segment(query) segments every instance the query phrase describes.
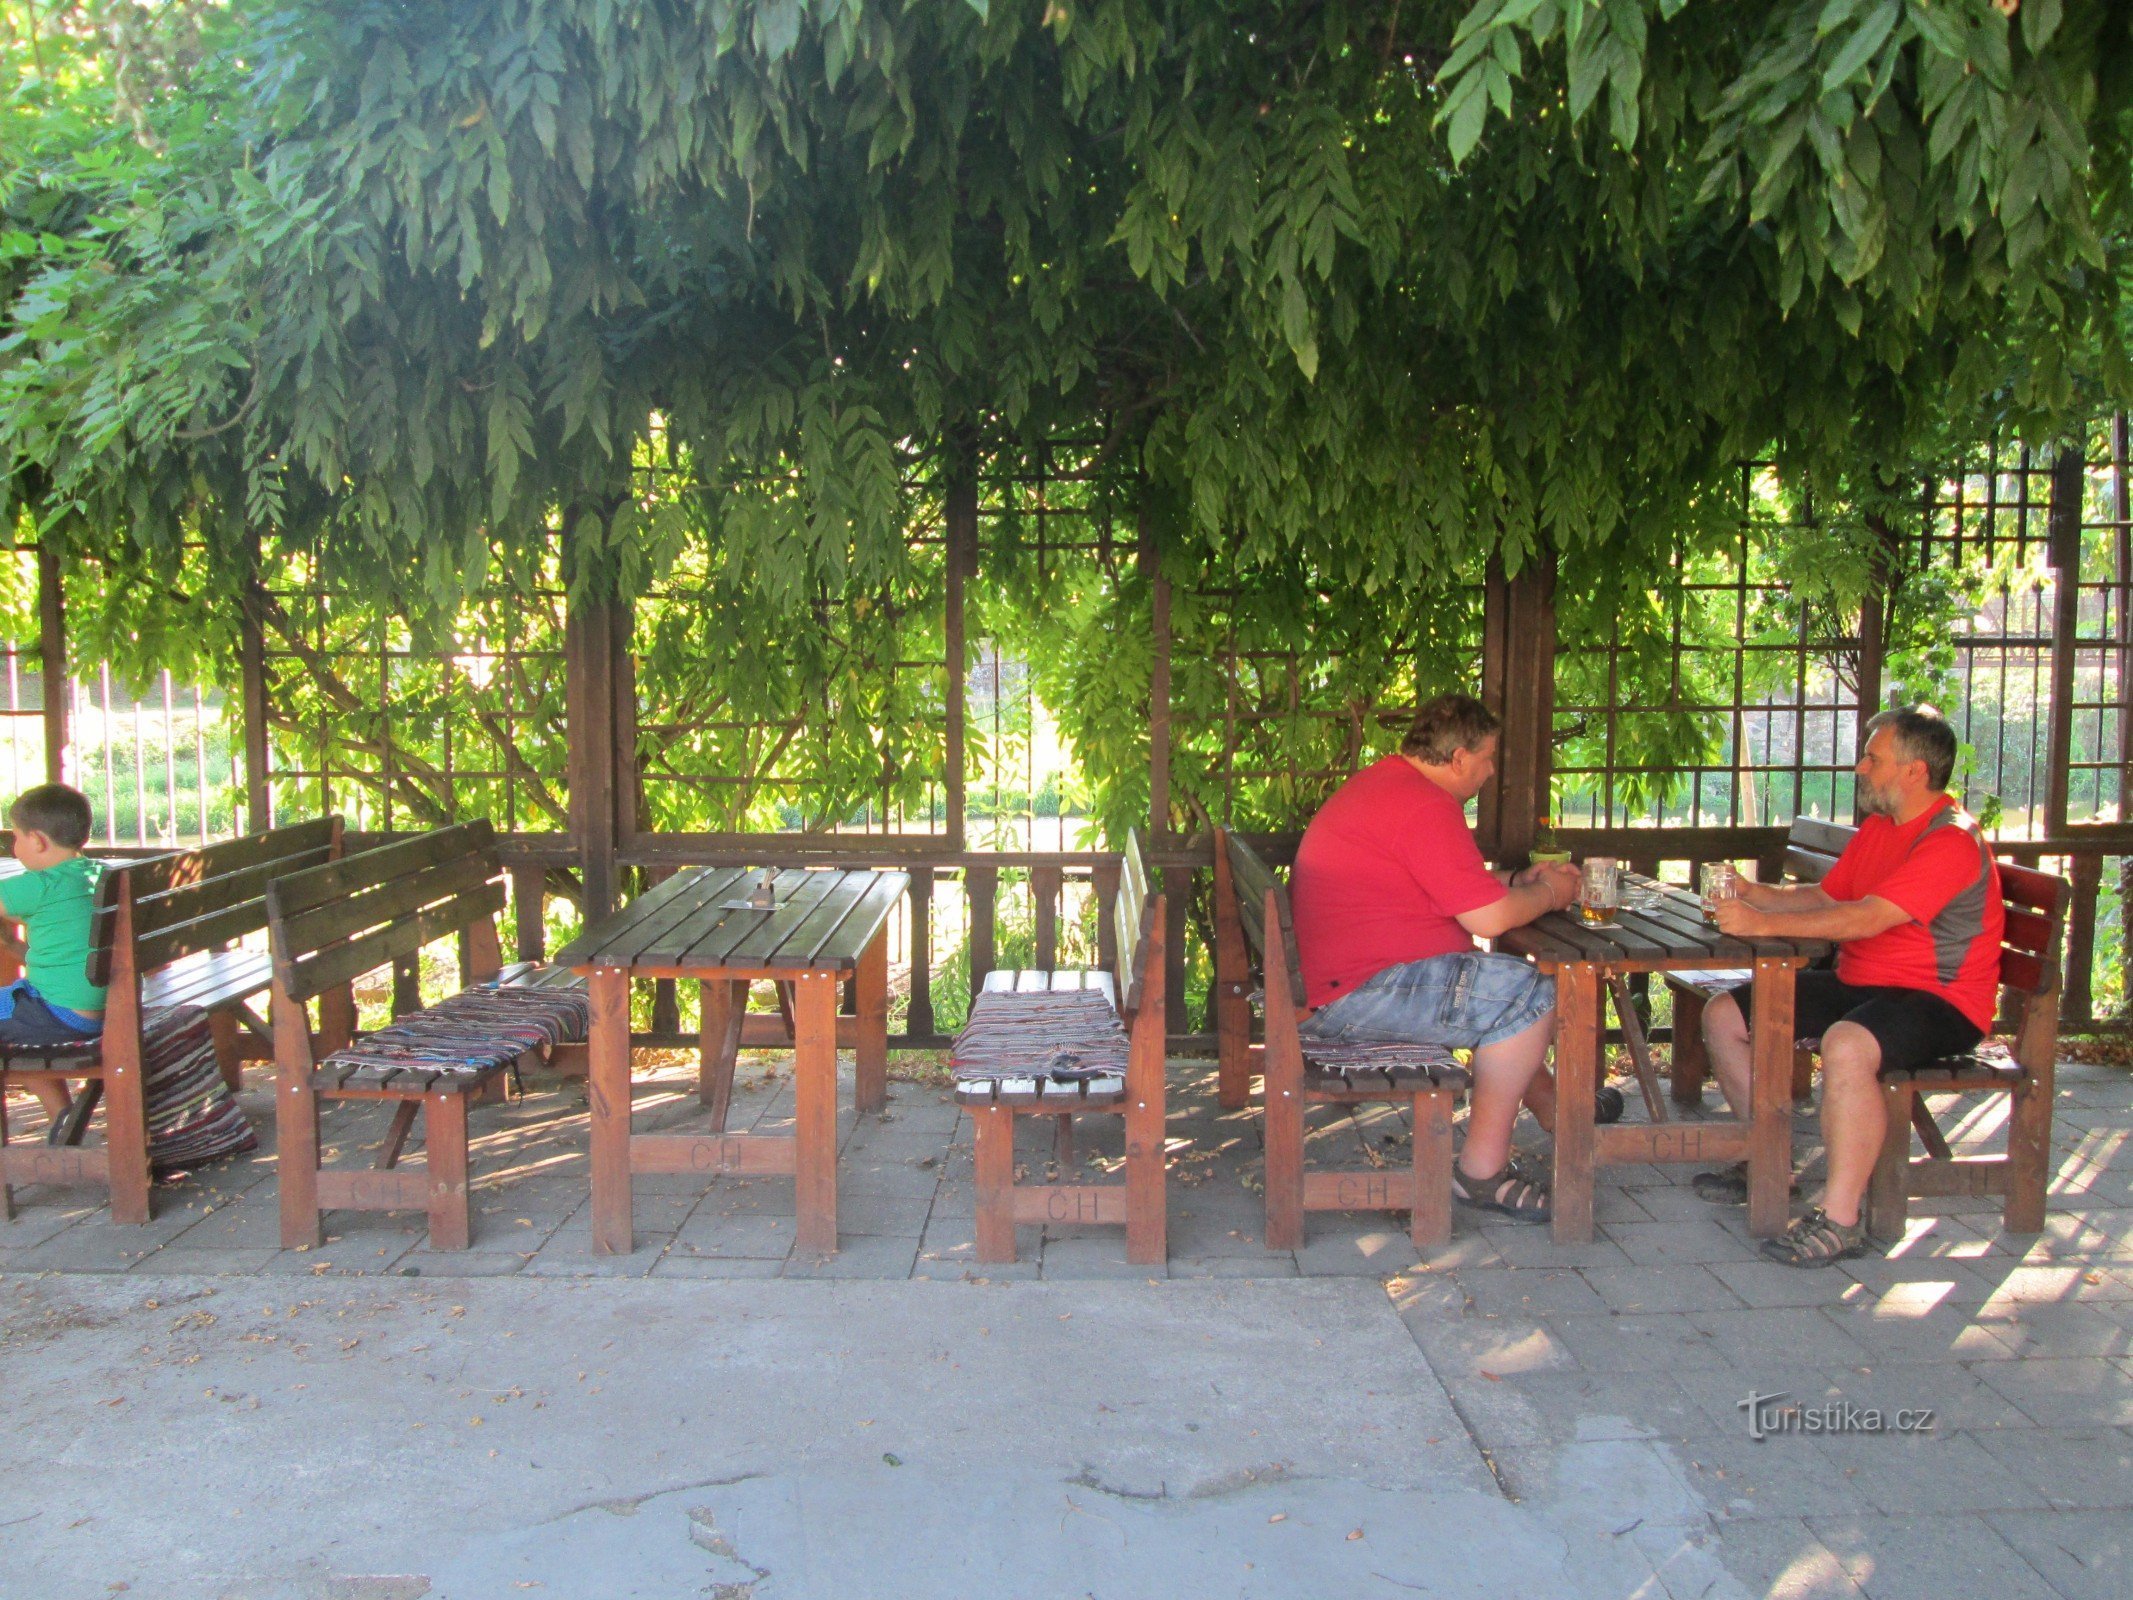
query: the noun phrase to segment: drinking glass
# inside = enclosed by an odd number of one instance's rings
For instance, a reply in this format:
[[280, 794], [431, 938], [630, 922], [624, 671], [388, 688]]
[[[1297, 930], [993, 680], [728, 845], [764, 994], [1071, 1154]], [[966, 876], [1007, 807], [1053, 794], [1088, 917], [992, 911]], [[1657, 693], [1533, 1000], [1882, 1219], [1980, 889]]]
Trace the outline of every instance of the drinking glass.
[[1589, 926], [1611, 925], [1620, 902], [1620, 863], [1613, 857], [1589, 857], [1582, 864], [1579, 910], [1582, 921]]
[[1717, 902], [1738, 898], [1739, 888], [1738, 874], [1733, 863], [1728, 861], [1705, 862], [1700, 869], [1700, 886], [1705, 918], [1714, 921]]

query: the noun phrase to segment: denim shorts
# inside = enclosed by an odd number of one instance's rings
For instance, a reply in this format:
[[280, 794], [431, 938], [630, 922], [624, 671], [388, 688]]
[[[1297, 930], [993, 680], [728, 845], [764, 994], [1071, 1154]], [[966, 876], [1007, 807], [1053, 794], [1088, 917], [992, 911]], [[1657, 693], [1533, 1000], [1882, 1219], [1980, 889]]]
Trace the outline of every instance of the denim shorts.
[[1520, 1034], [1554, 1009], [1556, 997], [1554, 981], [1523, 959], [1503, 954], [1470, 952], [1447, 954], [1385, 968], [1351, 992], [1332, 1001], [1299, 1025], [1304, 1037], [1343, 1041], [1382, 1039], [1466, 1049], [1489, 1045]]

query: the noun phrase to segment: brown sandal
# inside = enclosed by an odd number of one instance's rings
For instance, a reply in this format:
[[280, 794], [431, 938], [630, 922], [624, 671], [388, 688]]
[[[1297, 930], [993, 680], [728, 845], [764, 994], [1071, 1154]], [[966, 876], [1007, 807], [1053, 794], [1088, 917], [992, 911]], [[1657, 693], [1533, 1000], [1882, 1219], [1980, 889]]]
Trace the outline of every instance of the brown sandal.
[[1818, 1268], [1863, 1255], [1867, 1247], [1867, 1235], [1863, 1220], [1849, 1226], [1837, 1224], [1819, 1207], [1813, 1207], [1797, 1220], [1779, 1237], [1764, 1240], [1760, 1246], [1761, 1254], [1769, 1259], [1791, 1267]]
[[1523, 1223], [1545, 1223], [1551, 1219], [1550, 1195], [1546, 1184], [1526, 1175], [1513, 1156], [1496, 1173], [1483, 1177], [1466, 1175], [1454, 1161], [1452, 1172], [1452, 1196], [1456, 1203], [1469, 1209], [1497, 1213]]

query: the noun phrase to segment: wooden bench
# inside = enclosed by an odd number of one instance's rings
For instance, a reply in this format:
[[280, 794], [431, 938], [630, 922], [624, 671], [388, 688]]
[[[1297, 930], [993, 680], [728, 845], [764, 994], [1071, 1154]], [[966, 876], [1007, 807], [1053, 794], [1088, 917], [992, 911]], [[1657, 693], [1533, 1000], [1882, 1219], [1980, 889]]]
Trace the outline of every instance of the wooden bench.
[[[1216, 847], [1216, 938], [1243, 954], [1243, 968], [1260, 973], [1264, 995], [1265, 1035], [1264, 1060], [1266, 1245], [1271, 1249], [1296, 1249], [1304, 1243], [1304, 1213], [1315, 1210], [1404, 1210], [1410, 1214], [1410, 1235], [1418, 1249], [1443, 1244], [1450, 1235], [1452, 1120], [1459, 1095], [1469, 1087], [1469, 1074], [1448, 1049], [1400, 1043], [1334, 1044], [1303, 1038], [1298, 1026], [1309, 1014], [1286, 885], [1240, 837], [1218, 828]], [[1405, 1103], [1411, 1110], [1412, 1148], [1409, 1169], [1305, 1170], [1305, 1108], [1315, 1104], [1351, 1106], [1375, 1102]]]
[[[340, 853], [341, 820], [329, 816], [187, 851], [106, 865], [99, 881], [87, 976], [108, 991], [103, 1034], [76, 1046], [0, 1048], [0, 1212], [13, 1218], [12, 1184], [92, 1182], [108, 1186], [113, 1221], [141, 1225], [151, 1218], [151, 1175], [144, 1094], [144, 1016], [168, 1007], [193, 1006], [208, 1012], [220, 1070], [232, 1090], [240, 1086], [242, 1059], [264, 1059], [265, 1049], [246, 1050], [244, 1029], [264, 1037], [266, 1029], [245, 1003], [269, 987], [270, 959], [264, 950], [240, 948], [237, 942], [266, 928], [266, 885], [282, 873], [319, 866]], [[82, 1082], [55, 1144], [6, 1148], [5, 1086], [36, 1075]], [[102, 1100], [106, 1137], [102, 1148], [80, 1147], [88, 1116]]]
[[[1751, 979], [1748, 968], [1678, 971], [1665, 975], [1673, 1002], [1672, 1046], [1669, 1078], [1670, 1096], [1678, 1105], [1699, 1105], [1710, 1069], [1702, 1035], [1702, 1017], [1708, 1002]], [[1796, 818], [1788, 831], [1783, 873], [1785, 881], [1801, 884], [1818, 884], [1856, 834], [1857, 828], [1810, 818]], [[1798, 1048], [1793, 1062], [1793, 1100], [1804, 1103], [1812, 1091], [1813, 1052]]]
[[[987, 974], [953, 1050], [957, 1102], [973, 1117], [976, 1133], [976, 1249], [981, 1262], [1016, 1260], [1016, 1225], [1023, 1223], [1124, 1224], [1128, 1261], [1149, 1266], [1166, 1261], [1164, 896], [1152, 892], [1138, 841], [1129, 831], [1120, 882], [1112, 908], [1117, 944], [1117, 970], [998, 971]], [[1071, 1116], [1092, 1111], [1124, 1116], [1125, 1178], [1124, 1184], [1017, 1184], [1014, 1180], [1014, 1127], [1017, 1116], [1056, 1116], [1060, 1164], [1071, 1163]]]
[[[1903, 1235], [1911, 1196], [2003, 1195], [2003, 1226], [2012, 1233], [2041, 1232], [2052, 1165], [2051, 1136], [2060, 981], [2060, 953], [2065, 911], [2073, 892], [2066, 879], [2003, 861], [1999, 865], [2005, 921], [2000, 967], [2002, 1023], [2014, 1037], [2012, 1049], [1988, 1042], [1969, 1054], [1935, 1061], [1907, 1073], [1883, 1075], [1889, 1129], [1868, 1190], [1865, 1219], [1872, 1234], [1891, 1241]], [[2011, 1101], [2005, 1154], [1955, 1157], [1923, 1096], [1942, 1093], [2007, 1094]], [[1914, 1129], [1926, 1154], [1914, 1160], [1911, 1153]]]
[[[505, 1072], [521, 1061], [537, 1059], [560, 1042], [585, 1040], [588, 1009], [582, 987], [559, 969], [520, 966], [504, 970], [495, 919], [504, 904], [503, 871], [489, 823], [475, 821], [349, 855], [333, 863], [280, 878], [268, 888], [282, 1244], [291, 1248], [318, 1244], [323, 1209], [427, 1210], [432, 1248], [463, 1249], [470, 1243], [467, 1118], [468, 1099], [501, 1091]], [[432, 1006], [397, 1015], [389, 1025], [366, 1035], [323, 1024], [315, 1038], [307, 1007], [349, 994], [354, 979], [388, 963], [410, 963], [425, 945], [458, 932], [463, 936], [469, 986]], [[333, 1100], [390, 1101], [396, 1109], [370, 1169], [320, 1169], [320, 1109]], [[424, 1117], [426, 1165], [420, 1172], [395, 1170], [418, 1110]]]

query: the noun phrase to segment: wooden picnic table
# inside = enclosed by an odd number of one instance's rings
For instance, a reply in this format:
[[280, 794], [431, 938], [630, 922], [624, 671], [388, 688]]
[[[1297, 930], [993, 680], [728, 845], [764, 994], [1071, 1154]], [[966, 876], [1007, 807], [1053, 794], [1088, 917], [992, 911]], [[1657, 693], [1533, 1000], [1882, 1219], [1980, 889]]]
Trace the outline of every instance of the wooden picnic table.
[[[856, 981], [857, 1105], [875, 1111], [887, 1103], [887, 921], [910, 881], [900, 870], [707, 867], [681, 871], [570, 942], [556, 957], [588, 980], [593, 1243], [596, 1254], [627, 1254], [633, 1247], [632, 1175], [639, 1171], [795, 1175], [798, 1245], [821, 1253], [837, 1249], [836, 1084], [839, 990], [848, 978]], [[709, 1133], [631, 1133], [630, 992], [636, 978], [695, 979], [701, 992], [700, 1069], [714, 1127]], [[724, 1132], [724, 1103], [752, 979], [771, 979], [791, 986], [796, 1090], [796, 1133], [791, 1137]], [[767, 876], [774, 903], [755, 905]]]
[[[1755, 1236], [1775, 1236], [1788, 1224], [1791, 1173], [1791, 1087], [1796, 972], [1834, 947], [1822, 939], [1729, 937], [1705, 920], [1696, 892], [1625, 873], [1623, 889], [1657, 888], [1661, 902], [1649, 912], [1619, 911], [1612, 927], [1587, 927], [1574, 906], [1499, 936], [1495, 949], [1528, 957], [1558, 980], [1558, 1026], [1555, 1054], [1557, 1101], [1552, 1205], [1554, 1238], [1581, 1242], [1592, 1238], [1595, 1169], [1608, 1164], [1679, 1163], [1710, 1165], [1745, 1159], [1749, 1170], [1749, 1229]], [[1602, 988], [1623, 975], [1714, 968], [1745, 968], [1753, 977], [1751, 1108], [1748, 1120], [1595, 1126], [1594, 1108], [1604, 1017]]]

